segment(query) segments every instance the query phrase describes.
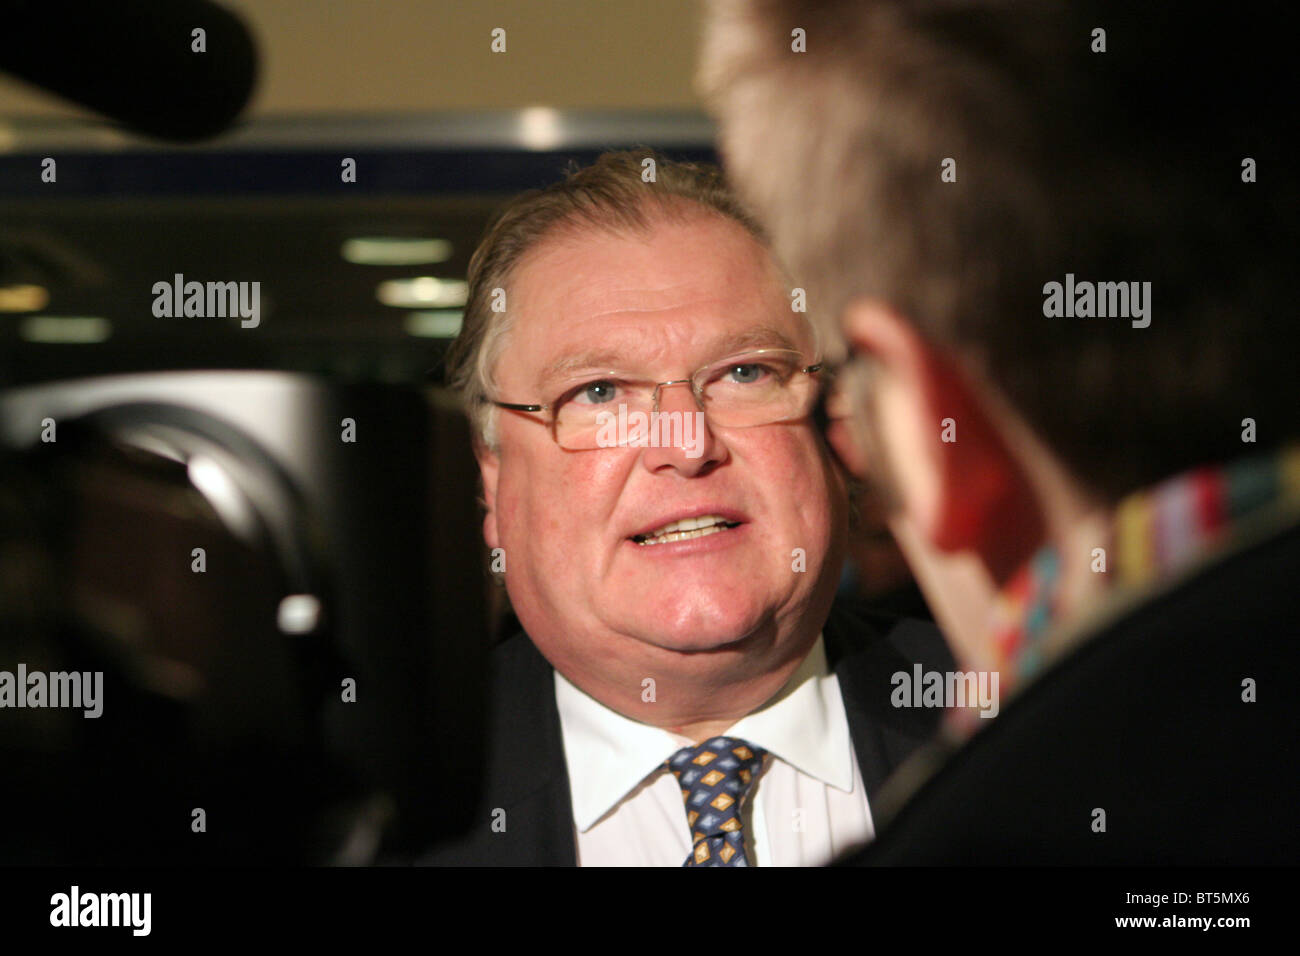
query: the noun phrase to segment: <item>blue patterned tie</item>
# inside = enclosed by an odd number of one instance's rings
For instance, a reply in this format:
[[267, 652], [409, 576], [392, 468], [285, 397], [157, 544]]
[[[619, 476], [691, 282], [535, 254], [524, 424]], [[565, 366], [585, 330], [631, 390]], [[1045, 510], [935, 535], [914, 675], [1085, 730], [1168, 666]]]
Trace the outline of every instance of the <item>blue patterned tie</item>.
[[713, 737], [698, 746], [683, 748], [665, 761], [681, 786], [694, 849], [683, 866], [748, 866], [742, 830], [741, 809], [763, 763], [766, 752], [739, 739], [727, 737]]

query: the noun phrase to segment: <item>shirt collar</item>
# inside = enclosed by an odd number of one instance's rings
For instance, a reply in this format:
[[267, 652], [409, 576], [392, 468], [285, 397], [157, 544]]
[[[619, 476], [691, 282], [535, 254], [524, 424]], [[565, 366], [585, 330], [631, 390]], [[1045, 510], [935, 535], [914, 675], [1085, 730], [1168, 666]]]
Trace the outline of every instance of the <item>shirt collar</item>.
[[[556, 670], [555, 687], [566, 760], [568, 766], [575, 824], [584, 833], [633, 791], [671, 755], [691, 742], [682, 736], [625, 717], [584, 693]], [[849, 793], [853, 782], [852, 744], [837, 678], [829, 669], [821, 635], [800, 666], [777, 694], [761, 707], [742, 718], [723, 733], [762, 748], [807, 775]]]

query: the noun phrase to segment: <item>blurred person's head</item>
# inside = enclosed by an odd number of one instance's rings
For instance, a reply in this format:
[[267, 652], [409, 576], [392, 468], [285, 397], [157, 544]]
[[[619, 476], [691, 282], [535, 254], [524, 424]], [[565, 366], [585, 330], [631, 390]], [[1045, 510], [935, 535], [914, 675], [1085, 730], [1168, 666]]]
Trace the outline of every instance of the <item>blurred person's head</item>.
[[[610, 153], [551, 187], [518, 197], [495, 223], [472, 258], [465, 325], [448, 359], [449, 379], [460, 390], [477, 427], [487, 546], [502, 549], [507, 591], [525, 632], [559, 671], [588, 693], [624, 714], [667, 728], [742, 716], [776, 692], [801, 661], [825, 622], [843, 560], [847, 505], [844, 481], [810, 419], [819, 387], [817, 340], [754, 224], [725, 190], [714, 167], [673, 162], [647, 152]], [[608, 444], [590, 426], [599, 413], [650, 395], [656, 384], [660, 413], [678, 413], [684, 428], [656, 444]], [[780, 420], [735, 417], [747, 400]]]
[[[808, 287], [810, 315], [825, 326], [828, 359], [840, 359], [846, 346], [862, 357], [845, 370], [857, 418], [834, 442], [895, 501], [891, 524], [940, 620], [961, 649], [971, 650], [995, 590], [1044, 542], [1062, 545], [1063, 573], [1085, 566], [1109, 507], [1125, 494], [1197, 465], [1223, 462], [1297, 435], [1286, 312], [1296, 229], [1294, 196], [1280, 134], [1290, 115], [1284, 46], [1269, 15], [1233, 8], [1211, 16], [1166, 3], [922, 2], [713, 0], [706, 29], [699, 84], [718, 117], [724, 161], [798, 284]], [[1067, 274], [1082, 282], [1149, 283], [1150, 294], [1125, 317], [1048, 317], [1050, 283], [1067, 284]], [[1260, 422], [1259, 445], [1242, 445], [1243, 418]], [[1244, 181], [1248, 158], [1257, 163], [1259, 182]]]

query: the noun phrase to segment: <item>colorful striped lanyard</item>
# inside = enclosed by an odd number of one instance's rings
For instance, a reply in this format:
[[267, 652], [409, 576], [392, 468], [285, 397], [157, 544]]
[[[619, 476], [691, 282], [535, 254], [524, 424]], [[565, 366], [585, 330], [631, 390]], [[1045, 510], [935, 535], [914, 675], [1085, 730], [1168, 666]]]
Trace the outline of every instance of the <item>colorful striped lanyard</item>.
[[[1287, 503], [1300, 506], [1300, 446], [1287, 446], [1277, 454], [1241, 460], [1222, 467], [1201, 467], [1124, 498], [1116, 508], [1108, 551], [1113, 563], [1113, 586], [1135, 591], [1149, 588], [1220, 546], [1244, 518]], [[990, 666], [999, 672], [1002, 695], [1036, 676], [1051, 659], [1043, 650], [1043, 638], [1057, 625], [1060, 614], [1060, 556], [1052, 545], [1037, 551], [1000, 593], [994, 606]], [[969, 707], [950, 710], [947, 721], [948, 729], [960, 737], [974, 731], [983, 723]]]

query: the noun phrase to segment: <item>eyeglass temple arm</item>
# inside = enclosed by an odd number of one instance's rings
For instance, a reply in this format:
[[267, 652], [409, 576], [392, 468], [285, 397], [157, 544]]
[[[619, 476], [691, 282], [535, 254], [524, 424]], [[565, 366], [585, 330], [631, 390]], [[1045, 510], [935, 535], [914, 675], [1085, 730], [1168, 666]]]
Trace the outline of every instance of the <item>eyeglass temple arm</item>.
[[[548, 406], [540, 404], [529, 404], [511, 403], [494, 400], [489, 400], [490, 404], [507, 409], [533, 413], [543, 411]], [[659, 384], [656, 388], [656, 392], [665, 385], [692, 384], [690, 379], [676, 380]], [[820, 371], [824, 368], [824, 364], [819, 363], [805, 367], [801, 371], [805, 373], [812, 373]]]

